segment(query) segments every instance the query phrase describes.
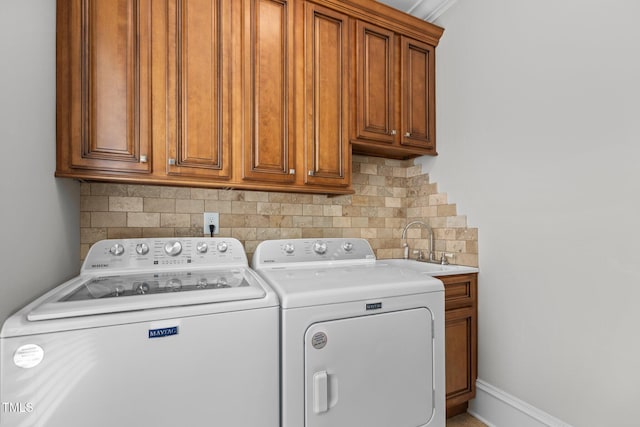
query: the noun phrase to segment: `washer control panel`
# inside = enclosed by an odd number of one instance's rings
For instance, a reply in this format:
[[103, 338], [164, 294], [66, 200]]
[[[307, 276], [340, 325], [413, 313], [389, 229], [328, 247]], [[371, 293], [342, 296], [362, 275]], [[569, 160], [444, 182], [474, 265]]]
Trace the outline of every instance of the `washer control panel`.
[[133, 269], [152, 268], [156, 266], [183, 268], [187, 266], [213, 266], [231, 264], [247, 264], [247, 259], [243, 246], [237, 239], [231, 238], [158, 238], [156, 239], [139, 239], [103, 240], [96, 243], [92, 246], [82, 266], [82, 271], [100, 271], [112, 269]]
[[323, 261], [358, 260], [375, 260], [375, 255], [367, 240], [358, 238], [323, 238], [318, 239], [292, 239], [272, 240], [261, 242], [254, 253], [253, 262], [253, 267], [264, 266], [262, 267], [284, 264]]

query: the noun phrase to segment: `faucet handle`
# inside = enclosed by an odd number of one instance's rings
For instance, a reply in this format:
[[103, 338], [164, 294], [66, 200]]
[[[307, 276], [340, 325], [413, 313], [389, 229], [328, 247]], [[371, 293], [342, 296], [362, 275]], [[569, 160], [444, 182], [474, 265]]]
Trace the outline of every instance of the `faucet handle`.
[[418, 260], [424, 260], [424, 254], [422, 250], [418, 249], [414, 250], [413, 249], [413, 254], [418, 256], [415, 258]]
[[453, 254], [444, 253], [444, 251], [441, 255], [440, 262], [441, 265], [448, 265], [449, 263], [448, 257], [453, 257]]

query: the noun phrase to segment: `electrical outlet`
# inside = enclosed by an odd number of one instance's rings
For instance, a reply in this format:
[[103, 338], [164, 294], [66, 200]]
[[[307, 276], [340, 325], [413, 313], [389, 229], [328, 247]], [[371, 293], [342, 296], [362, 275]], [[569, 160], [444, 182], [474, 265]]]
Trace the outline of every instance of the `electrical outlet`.
[[203, 231], [206, 236], [210, 236], [210, 232], [209, 225], [215, 225], [214, 234], [219, 234], [219, 213], [215, 212], [204, 212], [204, 224]]

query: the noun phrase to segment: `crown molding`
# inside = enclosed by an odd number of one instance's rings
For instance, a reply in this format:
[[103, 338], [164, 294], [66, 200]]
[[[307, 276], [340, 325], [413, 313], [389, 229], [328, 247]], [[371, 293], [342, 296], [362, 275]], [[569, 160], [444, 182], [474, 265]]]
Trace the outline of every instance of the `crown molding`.
[[379, 0], [379, 1], [397, 9], [401, 10], [416, 17], [426, 21], [432, 23], [454, 4], [458, 0], [417, 0], [413, 6], [409, 7], [401, 3], [406, 3], [406, 1], [398, 0]]
[[408, 13], [409, 13], [424, 20], [432, 23], [454, 4], [458, 0], [422, 0], [413, 7]]

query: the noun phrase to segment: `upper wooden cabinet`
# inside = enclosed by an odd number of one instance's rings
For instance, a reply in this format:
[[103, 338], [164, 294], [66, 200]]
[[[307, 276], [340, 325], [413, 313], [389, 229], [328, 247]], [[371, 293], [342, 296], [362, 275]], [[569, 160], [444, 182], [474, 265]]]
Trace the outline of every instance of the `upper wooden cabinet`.
[[340, 194], [351, 193], [351, 147], [360, 153], [398, 157], [434, 152], [433, 50], [443, 30], [371, 0], [57, 0], [57, 176], [104, 181]]
[[244, 109], [243, 164], [243, 179], [281, 183], [294, 183], [296, 176], [294, 102], [294, 67], [296, 56], [294, 49], [294, 2], [285, 0], [244, 0], [243, 19], [242, 57], [244, 96]]
[[401, 51], [401, 80], [400, 85], [401, 89], [400, 122], [400, 144], [406, 148], [413, 147], [423, 149], [425, 154], [436, 154], [435, 145], [435, 50], [433, 46], [405, 37], [400, 37]]
[[349, 144], [348, 124], [349, 118], [349, 77], [351, 73], [349, 25], [349, 16], [309, 2], [305, 6], [304, 87], [304, 127], [306, 183], [311, 185], [346, 186], [350, 185], [351, 167], [351, 152]]
[[[192, 178], [229, 179], [231, 174], [230, 166], [232, 137], [231, 128], [231, 84], [232, 14], [230, 2], [223, 0], [167, 0], [166, 5], [165, 28], [166, 40], [166, 116], [157, 118], [166, 126], [166, 158], [159, 152], [159, 158], [164, 160], [164, 169], [169, 176], [173, 175]], [[159, 146], [162, 141], [155, 141]]]
[[356, 124], [356, 138], [388, 144], [393, 144], [399, 128], [398, 117], [396, 117], [396, 107], [394, 102], [397, 97], [394, 78], [396, 71], [395, 57], [396, 45], [394, 32], [358, 20], [357, 25], [357, 47], [356, 51], [357, 59], [357, 104], [355, 110], [357, 119]]
[[106, 176], [126, 174], [135, 177], [150, 173], [151, 133], [151, 71], [150, 16], [151, 0], [78, 0], [74, 1], [59, 1], [57, 5], [57, 171], [59, 175], [82, 175], [85, 171], [98, 170]]
[[354, 152], [398, 158], [407, 158], [425, 154], [435, 155], [435, 46], [400, 34], [396, 31], [359, 20], [356, 27], [356, 54], [357, 72], [354, 134], [353, 138]]

